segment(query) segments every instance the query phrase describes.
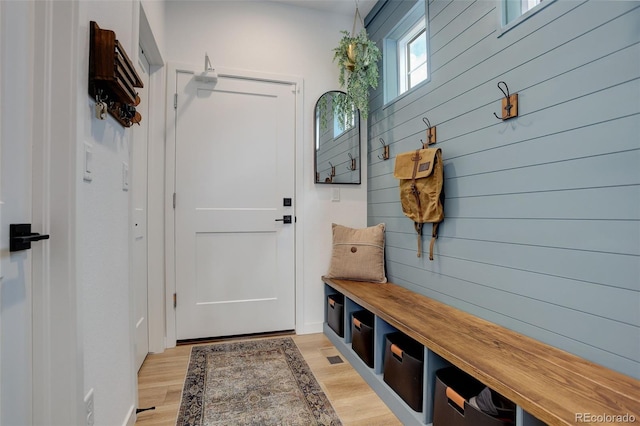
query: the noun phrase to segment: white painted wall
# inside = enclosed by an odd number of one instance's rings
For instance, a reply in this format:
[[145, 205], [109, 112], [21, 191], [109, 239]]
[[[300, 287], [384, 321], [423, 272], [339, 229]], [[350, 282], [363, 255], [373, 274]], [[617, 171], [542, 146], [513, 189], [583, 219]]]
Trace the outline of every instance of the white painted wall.
[[165, 17], [165, 7], [163, 1], [151, 0], [140, 0], [141, 7], [144, 11], [147, 20], [152, 30], [157, 45], [161, 51], [164, 49], [165, 41], [164, 31]]
[[[94, 117], [94, 101], [88, 96], [87, 77], [89, 50], [89, 23], [92, 19], [103, 29], [113, 30], [132, 61], [137, 60], [138, 44], [139, 2], [135, 1], [104, 1], [79, 2], [79, 73], [77, 158], [79, 166], [83, 164], [83, 142], [90, 143], [93, 153], [93, 181], [84, 183], [81, 169], [76, 170], [78, 231], [78, 272], [80, 288], [79, 308], [81, 317], [80, 323], [84, 361], [84, 394], [94, 390], [95, 425], [120, 425], [133, 423], [136, 404], [136, 370], [134, 362], [132, 315], [132, 295], [129, 279], [130, 192], [123, 190], [123, 164], [131, 165], [131, 131], [122, 127], [110, 115], [104, 122]], [[153, 31], [155, 25], [160, 26], [156, 39], [162, 39], [162, 6], [146, 2], [146, 15]]]
[[[320, 278], [328, 269], [331, 250], [331, 223], [335, 222], [354, 227], [366, 226], [367, 179], [366, 160], [362, 175], [363, 185], [340, 186], [340, 202], [331, 202], [332, 185], [314, 185], [313, 148], [314, 105], [320, 95], [326, 91], [338, 89], [336, 64], [332, 63], [333, 55], [332, 49], [338, 44], [341, 30], [350, 30], [353, 23], [352, 17], [321, 12], [301, 7], [268, 2], [230, 1], [203, 2], [181, 1], [168, 1], [165, 16], [166, 58], [168, 62], [192, 63], [200, 67], [207, 51], [214, 66], [301, 77], [304, 81], [303, 105], [303, 138], [296, 147], [303, 151], [302, 181], [297, 183], [297, 231], [302, 234], [302, 246], [297, 247], [298, 259], [298, 277], [303, 280], [303, 294], [298, 296], [303, 314], [303, 323], [296, 326], [301, 333], [321, 332], [323, 319], [323, 285]], [[366, 142], [366, 123], [362, 122], [362, 140]], [[366, 145], [361, 150], [366, 156]]]

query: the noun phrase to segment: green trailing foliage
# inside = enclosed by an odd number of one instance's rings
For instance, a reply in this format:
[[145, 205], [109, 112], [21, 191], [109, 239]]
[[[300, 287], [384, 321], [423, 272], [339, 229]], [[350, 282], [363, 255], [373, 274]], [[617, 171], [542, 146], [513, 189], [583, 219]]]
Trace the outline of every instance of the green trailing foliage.
[[[344, 92], [333, 91], [330, 96], [326, 94], [318, 101], [318, 109], [320, 120], [321, 129], [324, 131], [328, 128], [329, 118], [338, 117], [338, 123], [342, 132], [353, 126], [354, 122], [354, 106], [353, 104]], [[345, 115], [345, 111], [350, 114]]]
[[[341, 118], [348, 117], [354, 106], [359, 110], [365, 120], [368, 115], [369, 88], [377, 89], [379, 76], [378, 69], [378, 63], [382, 55], [376, 44], [368, 38], [366, 31], [364, 27], [356, 37], [345, 31], [340, 31], [343, 35], [337, 48], [333, 49], [334, 53], [334, 62], [338, 61], [339, 71], [339, 83], [348, 96], [338, 98], [337, 102], [334, 102], [334, 107]], [[341, 121], [341, 125], [346, 124]]]

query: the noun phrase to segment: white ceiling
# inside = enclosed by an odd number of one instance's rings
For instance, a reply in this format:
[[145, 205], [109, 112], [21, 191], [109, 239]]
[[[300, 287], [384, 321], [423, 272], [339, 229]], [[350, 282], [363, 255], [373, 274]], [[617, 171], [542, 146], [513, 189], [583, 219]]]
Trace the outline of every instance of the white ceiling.
[[[354, 16], [356, 5], [356, 0], [271, 0], [281, 3], [289, 4], [302, 7], [349, 16]], [[377, 2], [377, 0], [357, 0], [358, 8], [361, 16], [363, 20]]]

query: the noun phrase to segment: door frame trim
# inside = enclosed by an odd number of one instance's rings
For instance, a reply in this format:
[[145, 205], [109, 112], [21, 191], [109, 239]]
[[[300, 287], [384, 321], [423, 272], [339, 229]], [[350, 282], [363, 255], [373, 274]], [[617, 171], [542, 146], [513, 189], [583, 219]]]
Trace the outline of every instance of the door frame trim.
[[79, 7], [77, 2], [36, 2], [34, 13], [35, 24], [34, 46], [36, 57], [42, 57], [41, 67], [34, 67], [33, 80], [35, 89], [33, 167], [33, 222], [41, 232], [53, 235], [48, 243], [32, 249], [33, 259], [33, 420], [34, 424], [81, 424], [86, 416], [83, 402], [84, 370], [81, 331], [81, 315], [79, 311], [76, 255], [77, 243], [76, 198], [78, 115], [78, 93], [79, 34], [83, 28], [78, 21]]
[[[165, 125], [164, 121], [165, 109], [161, 102], [149, 102], [149, 116], [142, 119], [148, 121], [147, 180], [147, 205], [146, 212], [147, 232], [146, 236], [147, 248], [147, 280], [148, 284], [147, 299], [148, 310], [147, 317], [149, 348], [149, 353], [160, 353], [164, 351], [165, 345], [165, 311], [164, 300], [165, 296], [164, 261], [164, 199], [165, 193], [163, 181], [165, 170], [165, 152], [164, 139]], [[149, 64], [149, 83], [147, 91], [148, 100], [160, 100], [165, 98], [165, 63], [144, 10], [144, 6], [141, 2], [137, 10], [139, 15], [137, 19], [139, 23], [136, 50], [141, 46]], [[131, 325], [135, 330], [135, 319]]]
[[[176, 135], [175, 131], [176, 119], [175, 109], [173, 107], [177, 73], [181, 72], [193, 74], [201, 68], [196, 65], [190, 64], [169, 62], [167, 66], [166, 107], [166, 150], [165, 195], [165, 262], [166, 291], [165, 295], [166, 329], [166, 348], [175, 347], [177, 339], [176, 328], [176, 314], [173, 304], [173, 295], [176, 291], [175, 260], [175, 211], [173, 207], [173, 195], [175, 191], [176, 173], [175, 167], [176, 153]], [[303, 78], [298, 76], [267, 73], [222, 67], [216, 67], [219, 76], [228, 76], [293, 85], [295, 93], [295, 137], [294, 146], [295, 154], [294, 158], [295, 180], [294, 184], [296, 217], [304, 217], [303, 186], [303, 167], [297, 165], [303, 164], [303, 108]], [[295, 228], [295, 248], [294, 252], [295, 278], [295, 328], [297, 333], [301, 333], [303, 329], [304, 307], [303, 289], [302, 232]]]

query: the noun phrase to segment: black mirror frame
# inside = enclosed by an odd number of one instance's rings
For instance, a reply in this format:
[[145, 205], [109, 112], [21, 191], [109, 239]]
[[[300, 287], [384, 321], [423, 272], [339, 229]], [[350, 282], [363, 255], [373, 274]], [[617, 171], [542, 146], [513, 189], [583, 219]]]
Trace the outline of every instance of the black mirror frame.
[[314, 169], [314, 173], [313, 180], [315, 184], [353, 185], [360, 185], [362, 181], [362, 146], [361, 123], [360, 111], [356, 109], [357, 133], [358, 137], [357, 156], [350, 161], [357, 161], [356, 168], [358, 175], [357, 182], [344, 182], [322, 181], [318, 170], [318, 151], [316, 148], [316, 139], [318, 132], [319, 120], [316, 118], [319, 104], [325, 95], [332, 93], [341, 93], [345, 94], [345, 92], [338, 90], [330, 90], [321, 95], [316, 102], [313, 112], [314, 131], [313, 133]]

